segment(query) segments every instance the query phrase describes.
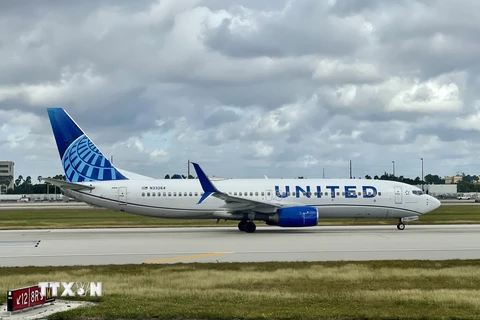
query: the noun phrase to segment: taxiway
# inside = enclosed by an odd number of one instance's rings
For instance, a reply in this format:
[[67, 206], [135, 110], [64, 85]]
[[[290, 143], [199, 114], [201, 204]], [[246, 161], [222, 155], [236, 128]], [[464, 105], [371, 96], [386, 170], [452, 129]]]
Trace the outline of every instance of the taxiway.
[[480, 225], [410, 225], [403, 231], [398, 230], [393, 226], [321, 226], [312, 228], [284, 229], [276, 227], [258, 227], [256, 233], [248, 234], [231, 227], [185, 228], [94, 229], [0, 231], [0, 266], [44, 266], [77, 265], [133, 264], [152, 263], [203, 262], [306, 261], [410, 259], [480, 259]]

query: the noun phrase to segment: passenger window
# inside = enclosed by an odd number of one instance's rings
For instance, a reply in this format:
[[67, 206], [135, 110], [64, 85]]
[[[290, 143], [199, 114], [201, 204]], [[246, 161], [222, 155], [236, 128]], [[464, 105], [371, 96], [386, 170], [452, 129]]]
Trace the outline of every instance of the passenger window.
[[194, 195], [197, 196], [198, 196], [198, 193], [196, 191]]
[[358, 196], [361, 196], [363, 194], [360, 192], [358, 192]]
[[189, 196], [192, 196], [192, 192], [191, 193], [190, 191]]
[[171, 196], [171, 192], [168, 192], [168, 196]]
[[234, 192], [235, 197], [237, 194], [237, 192]]
[[163, 192], [163, 196], [166, 196], [166, 192]]
[[378, 192], [378, 195], [381, 196], [381, 192]]
[[143, 191], [142, 196], [145, 196], [145, 193]]
[[271, 194], [271, 192], [267, 192], [267, 195], [270, 196]]
[[345, 192], [342, 192], [342, 196], [345, 196]]
[[157, 194], [154, 192], [153, 191], [152, 196], [155, 196]]
[[242, 192], [239, 192], [239, 196], [242, 196]]
[[179, 196], [182, 196], [182, 194], [183, 193], [179, 192]]
[[150, 192], [148, 192], [147, 194], [148, 198], [150, 196]]
[[264, 192], [261, 192], [261, 196], [264, 196]]
[[258, 196], [258, 192], [255, 192], [255, 196]]
[[253, 192], [250, 192], [250, 196], [253, 196]]
[[340, 194], [341, 193], [337, 192], [336, 195], [339, 196]]

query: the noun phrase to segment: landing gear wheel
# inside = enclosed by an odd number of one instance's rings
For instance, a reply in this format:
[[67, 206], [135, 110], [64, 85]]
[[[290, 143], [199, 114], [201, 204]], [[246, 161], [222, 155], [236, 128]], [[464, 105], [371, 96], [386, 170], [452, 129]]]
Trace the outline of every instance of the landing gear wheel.
[[252, 222], [250, 221], [246, 223], [245, 231], [248, 233], [254, 233], [256, 229], [256, 226], [254, 222]]
[[397, 225], [397, 229], [400, 230], [404, 230], [405, 228], [405, 224], [403, 222], [399, 222]]
[[246, 227], [247, 221], [242, 220], [242, 222], [241, 220], [238, 224], [238, 229], [241, 231], [246, 231]]

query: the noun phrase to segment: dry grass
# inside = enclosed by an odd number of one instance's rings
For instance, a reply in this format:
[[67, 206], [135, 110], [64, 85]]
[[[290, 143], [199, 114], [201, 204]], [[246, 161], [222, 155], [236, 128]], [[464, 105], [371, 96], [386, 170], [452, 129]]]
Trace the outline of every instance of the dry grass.
[[112, 319], [125, 318], [200, 319], [228, 319], [232, 318], [257, 319], [311, 319], [328, 318], [333, 319], [358, 318], [380, 319], [384, 318], [407, 319], [417, 318], [430, 319], [458, 318], [465, 319], [480, 319], [480, 261], [388, 261], [382, 262], [281, 263], [141, 265], [51, 268], [0, 268], [0, 290], [32, 284], [46, 280], [69, 281], [103, 281], [103, 297], [92, 300], [103, 302], [99, 306], [75, 310], [51, 317], [55, 319], [108, 318]]

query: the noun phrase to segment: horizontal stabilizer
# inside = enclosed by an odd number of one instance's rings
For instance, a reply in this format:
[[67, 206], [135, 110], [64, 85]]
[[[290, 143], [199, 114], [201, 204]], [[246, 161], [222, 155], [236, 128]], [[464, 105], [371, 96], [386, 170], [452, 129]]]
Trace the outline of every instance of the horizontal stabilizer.
[[66, 190], [76, 190], [89, 189], [91, 190], [95, 188], [92, 186], [75, 183], [65, 181], [51, 178], [43, 178], [40, 180], [42, 180], [56, 186]]

